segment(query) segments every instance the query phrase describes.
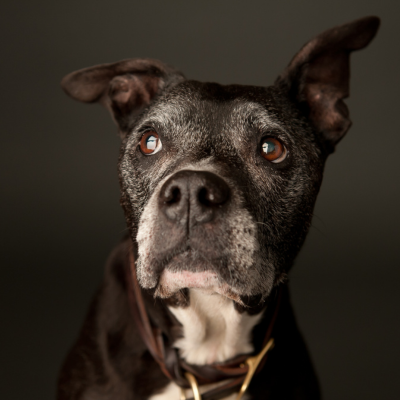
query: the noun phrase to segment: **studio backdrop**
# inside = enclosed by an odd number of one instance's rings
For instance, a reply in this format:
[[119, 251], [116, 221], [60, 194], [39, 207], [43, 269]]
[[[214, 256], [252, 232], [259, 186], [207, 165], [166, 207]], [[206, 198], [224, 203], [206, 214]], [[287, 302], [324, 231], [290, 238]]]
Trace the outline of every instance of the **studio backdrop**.
[[135, 57], [156, 58], [179, 69], [190, 79], [264, 86], [272, 84], [302, 45], [315, 35], [331, 27], [368, 15], [378, 15], [382, 21], [381, 30], [368, 48], [352, 54], [349, 108], [353, 126], [328, 160], [309, 235], [289, 277], [293, 303], [298, 321], [307, 343], [326, 399], [397, 399], [399, 395], [400, 277], [399, 247], [400, 51], [399, 3], [390, 0], [352, 1], [231, 1], [133, 1], [73, 0], [67, 2], [23, 1], [3, 3], [0, 21], [2, 42], [1, 83], [1, 222], [1, 350], [0, 399], [53, 399], [60, 366], [77, 336], [92, 298], [102, 279], [105, 262], [112, 248], [127, 231], [119, 200], [117, 166], [119, 143], [116, 127], [101, 106], [80, 104], [65, 96], [60, 87], [60, 79], [69, 72], [93, 65]]

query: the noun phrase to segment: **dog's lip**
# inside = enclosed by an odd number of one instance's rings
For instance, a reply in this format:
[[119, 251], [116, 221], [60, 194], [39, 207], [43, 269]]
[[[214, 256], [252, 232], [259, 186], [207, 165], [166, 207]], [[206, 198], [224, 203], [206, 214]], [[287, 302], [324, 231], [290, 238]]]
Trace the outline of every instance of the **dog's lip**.
[[[189, 275], [192, 274], [198, 274], [201, 272], [207, 272], [214, 275], [218, 279], [223, 278], [218, 270], [215, 266], [223, 264], [223, 258], [218, 258], [204, 257], [199, 250], [187, 243], [185, 243], [174, 248], [159, 254], [155, 262], [152, 263], [152, 268], [161, 280], [165, 271], [177, 273], [176, 278], [181, 281], [181, 275], [179, 274], [186, 273], [186, 278], [190, 280], [193, 279], [197, 280], [202, 278], [200, 275]], [[202, 277], [209, 279], [212, 275], [205, 275]], [[169, 275], [165, 277], [169, 279]]]
[[198, 289], [205, 290], [211, 293], [216, 293], [231, 299], [240, 304], [244, 304], [243, 303], [239, 295], [233, 291], [231, 287], [226, 283], [221, 283], [217, 274], [213, 271], [207, 270], [199, 272], [195, 272], [184, 270], [175, 272], [165, 269], [161, 274], [157, 290], [159, 294], [163, 293], [163, 297], [168, 297], [180, 290], [185, 288], [192, 289]]
[[160, 279], [159, 284], [163, 286], [168, 288], [173, 291], [179, 290], [181, 288], [208, 288], [214, 286], [219, 285], [217, 273], [208, 270], [199, 272], [194, 272], [185, 270], [176, 272], [173, 272], [167, 269], [162, 272]]

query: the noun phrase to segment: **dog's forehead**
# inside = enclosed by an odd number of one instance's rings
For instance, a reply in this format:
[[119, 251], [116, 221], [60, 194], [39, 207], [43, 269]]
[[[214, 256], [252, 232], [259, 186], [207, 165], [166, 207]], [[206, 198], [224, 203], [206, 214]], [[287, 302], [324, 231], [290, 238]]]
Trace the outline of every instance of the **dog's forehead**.
[[192, 144], [197, 139], [207, 139], [209, 143], [222, 140], [232, 140], [233, 136], [238, 139], [245, 139], [251, 132], [245, 128], [250, 126], [254, 127], [257, 131], [278, 130], [284, 131], [284, 127], [279, 121], [276, 114], [276, 106], [273, 95], [267, 88], [251, 86], [231, 85], [222, 85], [215, 83], [205, 83], [194, 81], [186, 81], [162, 95], [149, 110], [141, 125], [152, 125], [160, 129], [163, 135], [173, 140], [185, 140], [189, 135]]

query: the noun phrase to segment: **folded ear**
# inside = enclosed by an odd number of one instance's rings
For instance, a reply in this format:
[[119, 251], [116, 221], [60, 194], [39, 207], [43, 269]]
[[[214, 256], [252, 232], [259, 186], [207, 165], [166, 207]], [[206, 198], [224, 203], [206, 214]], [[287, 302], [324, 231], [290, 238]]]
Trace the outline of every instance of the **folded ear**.
[[289, 95], [298, 105], [315, 127], [323, 136], [327, 143], [328, 150], [333, 151], [335, 145], [344, 135], [351, 125], [347, 107], [343, 101], [349, 94], [349, 58], [352, 51], [361, 49], [367, 46], [377, 32], [380, 22], [379, 18], [371, 16], [363, 18], [331, 29], [322, 33], [306, 44], [295, 56], [286, 69], [278, 78], [275, 84], [288, 91]]
[[88, 103], [99, 102], [109, 109], [121, 132], [125, 133], [128, 128], [130, 119], [145, 108], [161, 90], [168, 86], [173, 85], [185, 79], [181, 73], [164, 64], [159, 61], [150, 59], [129, 59], [111, 64], [107, 64], [91, 67], [73, 72], [63, 78], [61, 86], [68, 95], [77, 100]]

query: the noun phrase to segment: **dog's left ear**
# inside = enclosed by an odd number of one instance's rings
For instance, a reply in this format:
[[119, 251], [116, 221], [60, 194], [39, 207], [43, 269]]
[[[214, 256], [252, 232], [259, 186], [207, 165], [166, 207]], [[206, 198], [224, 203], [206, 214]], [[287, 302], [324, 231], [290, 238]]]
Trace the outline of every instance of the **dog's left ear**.
[[352, 51], [361, 49], [368, 45], [377, 32], [380, 22], [379, 18], [373, 16], [363, 18], [331, 29], [322, 33], [306, 44], [295, 56], [286, 69], [278, 78], [275, 84], [287, 91], [290, 97], [310, 120], [318, 132], [323, 135], [326, 142], [328, 151], [333, 151], [335, 146], [348, 130], [351, 124], [347, 107], [343, 101], [349, 94], [349, 58]]
[[129, 59], [111, 64], [105, 64], [87, 68], [73, 72], [63, 78], [61, 85], [65, 92], [74, 99], [87, 103], [100, 102], [110, 111], [115, 121], [119, 126], [122, 135], [126, 134], [131, 118], [148, 106], [159, 93], [168, 86], [176, 84], [185, 79], [182, 73], [157, 60], [149, 59]]

